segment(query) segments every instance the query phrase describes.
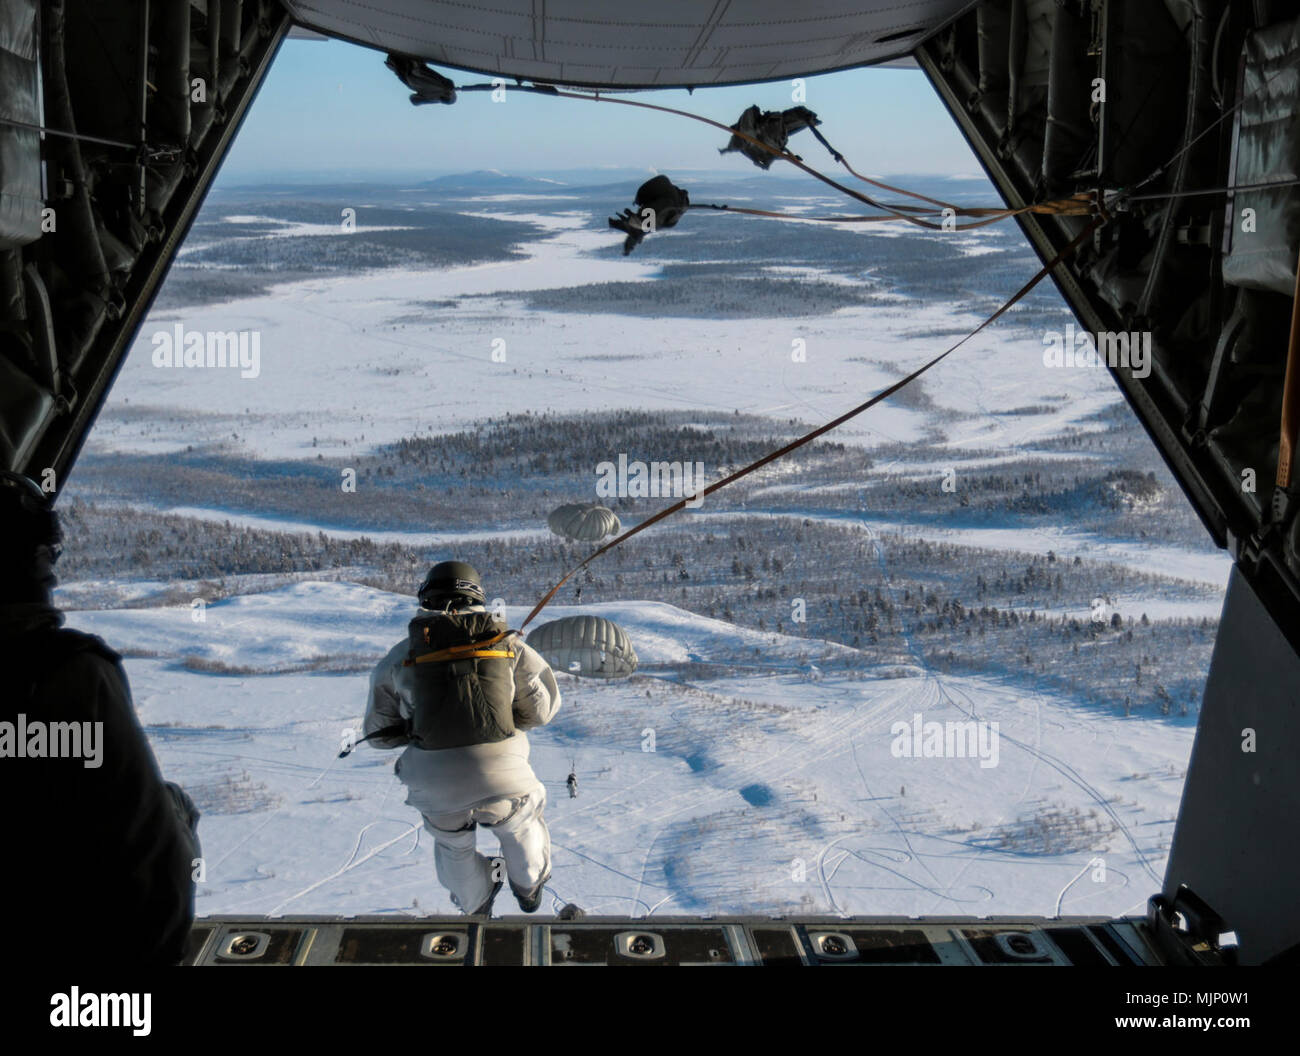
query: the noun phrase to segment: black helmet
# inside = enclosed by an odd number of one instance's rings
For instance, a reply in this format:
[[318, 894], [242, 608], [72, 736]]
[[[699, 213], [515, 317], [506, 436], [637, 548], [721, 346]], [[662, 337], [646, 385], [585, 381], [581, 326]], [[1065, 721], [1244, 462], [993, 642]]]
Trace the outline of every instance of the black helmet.
[[483, 604], [486, 600], [479, 573], [468, 563], [454, 560], [441, 562], [433, 566], [418, 591], [418, 596], [421, 606], [428, 609], [445, 607], [450, 601], [467, 600], [472, 603]]

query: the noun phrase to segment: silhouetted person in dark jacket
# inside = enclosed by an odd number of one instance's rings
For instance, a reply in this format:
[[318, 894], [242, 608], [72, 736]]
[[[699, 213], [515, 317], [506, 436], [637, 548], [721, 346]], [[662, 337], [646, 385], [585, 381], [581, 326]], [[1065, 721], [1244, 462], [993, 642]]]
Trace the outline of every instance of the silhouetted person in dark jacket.
[[56, 962], [71, 969], [89, 964], [164, 965], [180, 961], [193, 918], [194, 873], [200, 852], [195, 829], [199, 813], [181, 788], [164, 782], [135, 713], [119, 656], [97, 637], [62, 628], [63, 617], [50, 600], [61, 537], [57, 518], [39, 487], [25, 477], [0, 472], [0, 797], [5, 815], [0, 888], [6, 950], [13, 964]]

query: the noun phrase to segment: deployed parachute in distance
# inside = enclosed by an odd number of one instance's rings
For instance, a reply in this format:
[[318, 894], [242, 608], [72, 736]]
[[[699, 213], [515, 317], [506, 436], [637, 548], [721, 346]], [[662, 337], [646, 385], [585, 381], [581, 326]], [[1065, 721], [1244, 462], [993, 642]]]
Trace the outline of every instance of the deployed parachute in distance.
[[526, 638], [527, 644], [538, 651], [553, 669], [584, 677], [611, 678], [627, 677], [636, 670], [638, 659], [627, 633], [612, 621], [599, 617], [583, 615], [560, 618], [538, 626]]
[[548, 525], [551, 531], [570, 540], [594, 542], [621, 531], [621, 524], [616, 514], [606, 507], [596, 503], [562, 504], [548, 515]]

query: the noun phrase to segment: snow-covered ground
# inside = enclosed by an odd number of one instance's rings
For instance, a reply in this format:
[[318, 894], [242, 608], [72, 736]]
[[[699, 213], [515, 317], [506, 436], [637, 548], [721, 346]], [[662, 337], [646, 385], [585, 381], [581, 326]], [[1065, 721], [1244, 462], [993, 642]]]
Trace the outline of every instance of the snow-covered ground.
[[[845, 912], [870, 914], [1122, 913], [1139, 909], [1159, 885], [1193, 734], [1192, 720], [1125, 719], [1011, 683], [893, 666], [845, 670], [841, 645], [750, 630], [636, 598], [581, 610], [613, 617], [631, 633], [644, 669], [618, 684], [562, 677], [566, 705], [554, 725], [533, 735], [533, 764], [551, 794], [555, 897], [601, 913]], [[519, 305], [518, 292], [599, 282], [651, 282], [659, 264], [585, 255], [610, 241], [562, 199], [527, 218], [544, 229], [519, 260], [431, 271], [320, 278], [278, 288], [268, 296], [150, 316], [86, 450], [157, 455], [217, 443], [258, 459], [335, 457], [517, 411], [722, 408], [817, 424], [843, 412], [943, 349], [953, 339], [915, 335], [976, 325], [979, 319], [962, 306], [905, 299], [809, 319], [687, 320], [536, 312]], [[137, 705], [165, 773], [187, 786], [200, 803], [207, 876], [199, 888], [199, 913], [408, 913], [453, 911], [433, 875], [430, 843], [392, 770], [393, 754], [365, 748], [339, 761], [340, 738], [365, 710], [366, 670], [403, 634], [413, 601], [348, 582], [347, 573], [271, 577], [203, 610], [160, 602], [170, 586], [125, 573], [123, 580], [66, 585], [71, 624], [103, 635], [127, 660]], [[1100, 429], [1093, 416], [1120, 399], [1104, 371], [1045, 369], [1038, 336], [1005, 322], [974, 338], [925, 379], [933, 409], [882, 404], [832, 437], [864, 448], [922, 440], [941, 422], [955, 465], [984, 468], [1073, 428]], [[799, 514], [971, 546], [1106, 561], [1223, 587], [1228, 560], [1213, 551], [1098, 537], [1072, 529], [962, 528], [831, 517], [823, 510]], [[188, 331], [258, 330], [261, 372], [153, 367], [151, 335], [181, 322]], [[998, 759], [899, 757], [893, 724], [919, 721], [997, 723]], [[320, 531], [318, 524], [181, 505], [168, 512], [283, 531]], [[1217, 616], [1218, 602], [1116, 599], [1125, 615]], [[475, 533], [363, 532], [330, 527], [326, 534], [430, 546], [470, 541]], [[904, 237], [899, 225], [836, 225], [871, 239]], [[910, 464], [877, 471], [936, 474], [946, 467]], [[983, 243], [964, 235], [958, 249], [978, 262]], [[563, 783], [574, 764], [582, 794], [570, 801]], [[516, 626], [532, 599], [514, 598], [508, 615]], [[714, 514], [707, 506], [695, 517], [760, 517], [762, 510]], [[311, 228], [326, 254], [336, 228]], [[771, 494], [797, 489], [772, 473]], [[805, 341], [806, 362], [791, 359], [794, 341]], [[493, 537], [527, 540], [525, 527]], [[845, 511], [860, 510], [850, 482]], [[519, 196], [482, 196], [481, 206]]]
[[[1098, 716], [1061, 700], [986, 680], [880, 670], [833, 673], [827, 660], [852, 652], [834, 644], [744, 630], [664, 605], [631, 603], [583, 608], [626, 626], [649, 673], [619, 683], [561, 677], [565, 705], [553, 726], [531, 734], [534, 767], [548, 788], [555, 857], [551, 894], [601, 913], [837, 911], [867, 914], [1121, 913], [1136, 909], [1158, 886], [1192, 735], [1191, 725]], [[199, 623], [189, 606], [75, 613], [70, 621], [139, 656], [126, 661], [137, 706], [165, 773], [182, 780], [205, 810], [201, 828], [208, 875], [199, 888], [199, 913], [455, 912], [433, 877], [430, 842], [392, 769], [395, 754], [364, 747], [338, 760], [342, 731], [357, 724], [367, 698], [365, 664], [402, 637], [412, 600], [347, 583], [305, 583], [210, 605]], [[899, 757], [894, 723], [911, 724], [920, 721], [997, 723], [997, 759]], [[657, 666], [686, 660], [732, 663], [737, 673], [684, 686], [656, 675]], [[1035, 818], [1071, 849], [1051, 854], [1035, 843]], [[303, 673], [304, 665], [352, 659], [360, 669], [347, 673]], [[185, 663], [236, 663], [249, 674], [195, 674]], [[569, 800], [563, 782], [572, 764], [580, 776], [580, 796]], [[527, 610], [511, 606], [506, 613], [516, 626]], [[577, 611], [560, 605], [546, 619]]]
[[[163, 453], [238, 437], [249, 452], [264, 458], [329, 457], [410, 436], [462, 427], [477, 419], [532, 410], [576, 411], [624, 408], [631, 400], [644, 409], [722, 408], [818, 423], [849, 409], [951, 343], [951, 339], [912, 337], [915, 332], [975, 325], [980, 318], [958, 305], [909, 301], [895, 307], [844, 308], [823, 319], [664, 320], [532, 311], [511, 298], [519, 292], [594, 282], [651, 282], [660, 265], [585, 255], [609, 242], [608, 234], [584, 229], [585, 215], [561, 210], [527, 215], [549, 233], [526, 246], [524, 259], [429, 271], [320, 278], [279, 287], [272, 296], [153, 314], [146, 321], [114, 389], [128, 400], [132, 415], [107, 414], [96, 428], [93, 449]], [[952, 447], [1006, 448], [1077, 425], [1119, 398], [1102, 370], [1044, 368], [1039, 341], [1008, 323], [975, 337], [929, 376], [926, 387], [939, 406], [975, 416], [949, 425]], [[159, 368], [151, 360], [153, 334], [178, 322], [191, 332], [256, 330], [260, 335], [260, 374], [245, 379], [238, 370]], [[837, 431], [836, 440], [867, 446], [920, 440], [930, 415], [886, 402]], [[1007, 420], [998, 410], [1050, 402], [1050, 412]], [[480, 293], [488, 296], [452, 307], [429, 306]], [[804, 341], [805, 361], [791, 358], [794, 341]], [[320, 241], [350, 236], [323, 227]]]

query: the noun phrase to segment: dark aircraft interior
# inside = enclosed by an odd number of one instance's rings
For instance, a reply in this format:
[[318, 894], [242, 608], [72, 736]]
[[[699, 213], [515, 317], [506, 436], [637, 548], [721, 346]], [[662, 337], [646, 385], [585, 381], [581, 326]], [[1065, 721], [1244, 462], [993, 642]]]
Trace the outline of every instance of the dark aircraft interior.
[[1285, 836], [1300, 813], [1300, 481], [1295, 464], [1300, 415], [1300, 1], [1277, 0], [834, 0], [791, 6], [768, 0], [627, 5], [574, 0], [188, 0], [5, 0], [0, 22], [0, 469], [19, 471], [58, 496], [160, 285], [286, 37], [320, 35], [419, 62], [450, 77], [497, 75], [522, 85], [578, 91], [651, 89], [755, 84], [880, 63], [920, 68], [1010, 209], [1086, 194], [1092, 214], [1018, 213], [1016, 220], [1044, 264], [1101, 221], [1049, 275], [1085, 331], [1151, 334], [1151, 370], [1118, 363], [1108, 369], [1215, 542], [1234, 562], [1164, 881], [1141, 918], [692, 918], [477, 922], [318, 918], [200, 918], [186, 963], [265, 964], [422, 963], [547, 964], [562, 956], [585, 963], [1256, 965], [1300, 960], [1300, 845]]

